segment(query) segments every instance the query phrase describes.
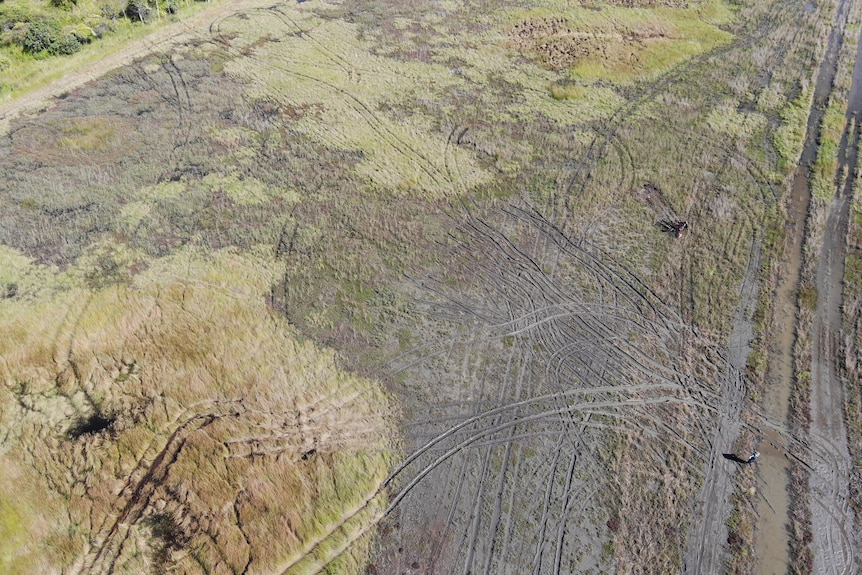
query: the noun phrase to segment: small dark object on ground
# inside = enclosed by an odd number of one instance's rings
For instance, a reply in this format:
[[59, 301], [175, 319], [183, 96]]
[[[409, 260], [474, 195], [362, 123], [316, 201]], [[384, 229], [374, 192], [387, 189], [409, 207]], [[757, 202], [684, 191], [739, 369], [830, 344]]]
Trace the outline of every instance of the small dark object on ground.
[[735, 454], [728, 453], [724, 453], [723, 457], [732, 461], [742, 464], [750, 464], [757, 460], [760, 456], [759, 452], [755, 451], [746, 459], [741, 458]]
[[304, 453], [301, 457], [302, 461], [307, 461], [310, 457], [314, 456], [317, 452], [315, 448], [312, 448]]
[[683, 234], [684, 230], [688, 229], [688, 225], [686, 221], [676, 220], [673, 221], [669, 220], [662, 220], [658, 222], [658, 226], [665, 232], [673, 232], [676, 238], [681, 238]]
[[99, 414], [95, 414], [88, 417], [79, 419], [73, 427], [68, 430], [67, 434], [69, 438], [75, 439], [87, 435], [94, 435], [108, 429], [115, 422], [115, 418], [106, 418]]

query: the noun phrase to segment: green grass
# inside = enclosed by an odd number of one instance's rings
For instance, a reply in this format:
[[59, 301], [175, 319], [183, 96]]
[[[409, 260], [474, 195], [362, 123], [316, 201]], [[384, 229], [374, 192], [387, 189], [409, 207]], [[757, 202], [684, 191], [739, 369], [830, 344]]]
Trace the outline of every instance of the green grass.
[[761, 133], [766, 127], [768, 120], [765, 115], [752, 111], [743, 112], [738, 110], [739, 105], [737, 101], [732, 99], [726, 99], [710, 111], [706, 121], [712, 129], [735, 139], [747, 140], [757, 133]]
[[[235, 34], [234, 48], [239, 54], [254, 45], [248, 57], [227, 63], [224, 70], [247, 81], [246, 93], [252, 98], [273, 97], [283, 106], [300, 111], [294, 127], [305, 136], [324, 145], [359, 152], [362, 158], [354, 168], [358, 177], [374, 186], [384, 188], [394, 197], [415, 196], [430, 199], [457, 196], [489, 179], [489, 174], [461, 149], [447, 145], [446, 135], [435, 130], [434, 120], [420, 109], [398, 120], [380, 111], [406, 98], [416, 97], [421, 89], [438, 95], [457, 88], [464, 83], [445, 66], [412, 62], [399, 62], [373, 54], [370, 43], [358, 40], [356, 28], [340, 20], [321, 20], [310, 10], [298, 5], [281, 8], [296, 25], [288, 25], [282, 20], [259, 13], [249, 20], [231, 19], [222, 24], [222, 34]], [[269, 37], [280, 37], [280, 42], [268, 42]], [[298, 29], [306, 30], [302, 36], [293, 34]]]
[[[9, 497], [0, 501], [0, 539], [3, 543], [0, 547], [0, 569], [4, 573], [13, 574], [31, 572], [38, 563], [38, 559], [32, 555], [32, 534], [26, 518], [33, 513], [29, 510], [21, 507], [21, 499]], [[7, 481], [14, 480], [14, 478], [3, 478]]]
[[[11, 27], [18, 23], [15, 33], [7, 32], [0, 36], [0, 98], [8, 99], [15, 98], [47, 84], [84, 66], [91, 65], [116, 52], [129, 44], [146, 36], [165, 25], [193, 15], [211, 6], [210, 2], [193, 2], [182, 0], [176, 14], [167, 14], [162, 5], [158, 17], [154, 14], [148, 22], [132, 21], [122, 15], [123, 5], [116, 1], [81, 0], [70, 10], [53, 8], [45, 3], [32, 0], [10, 0], [0, 5], [0, 21], [6, 22]], [[23, 36], [31, 22], [40, 20], [56, 22], [61, 27], [61, 35], [76, 34], [84, 40], [77, 52], [70, 55], [49, 55], [45, 53], [28, 53], [15, 39]], [[108, 27], [101, 38], [97, 38], [93, 31], [101, 26]], [[116, 15], [106, 17], [107, 12]]]
[[[730, 22], [733, 18], [733, 12], [723, 2], [705, 2], [694, 8], [628, 8], [604, 4], [599, 11], [557, 2], [545, 2], [526, 10], [512, 13], [510, 17], [513, 22], [529, 20], [540, 22], [545, 18], [560, 18], [564, 20], [563, 30], [548, 36], [565, 42], [569, 38], [586, 48], [588, 54], [576, 58], [569, 68], [572, 78], [584, 81], [602, 80], [625, 84], [636, 80], [652, 78], [693, 57], [730, 41], [732, 35], [716, 26]], [[538, 48], [547, 39], [540, 32]]]
[[811, 186], [813, 196], [817, 201], [826, 202], [835, 196], [838, 173], [839, 160], [838, 155], [840, 142], [846, 123], [845, 111], [847, 103], [841, 98], [832, 98], [826, 110], [822, 119], [816, 159], [812, 169]]
[[785, 104], [780, 110], [781, 126], [776, 130], [773, 141], [776, 150], [779, 155], [779, 167], [785, 174], [789, 174], [795, 168], [802, 151], [803, 142], [805, 137], [807, 121], [813, 97], [813, 86], [808, 86], [799, 94], [797, 98]]

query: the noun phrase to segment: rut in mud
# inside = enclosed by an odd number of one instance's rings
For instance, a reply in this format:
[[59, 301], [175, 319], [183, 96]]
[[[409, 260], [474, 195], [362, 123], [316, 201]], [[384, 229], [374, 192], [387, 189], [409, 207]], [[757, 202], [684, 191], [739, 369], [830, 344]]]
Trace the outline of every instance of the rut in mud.
[[[720, 373], [735, 373], [717, 348], [699, 337], [638, 278], [591, 245], [575, 243], [528, 206], [516, 206], [486, 218], [468, 213], [453, 237], [451, 277], [421, 280], [420, 287], [426, 295], [428, 321], [456, 328], [440, 340], [420, 347], [392, 363], [392, 377], [402, 377], [418, 400], [410, 413], [409, 455], [390, 480], [393, 492], [378, 572], [397, 572], [417, 562], [429, 573], [558, 573], [613, 568], [615, 545], [631, 545], [642, 553], [639, 564], [662, 570], [673, 569], [684, 541], [689, 492], [711, 450], [721, 403]], [[649, 541], [665, 536], [676, 544], [655, 547]], [[469, 291], [453, 290], [452, 285], [471, 286]]]
[[850, 173], [846, 185], [840, 185], [832, 205], [817, 272], [818, 300], [813, 329], [811, 380], [812, 388], [811, 406], [812, 418], [809, 438], [791, 437], [788, 431], [788, 402], [795, 377], [793, 359], [798, 317], [797, 293], [800, 285], [806, 224], [811, 204], [810, 172], [817, 154], [821, 124], [837, 71], [839, 54], [847, 32], [847, 20], [852, 2], [844, 0], [839, 5], [824, 57], [817, 75], [812, 105], [807, 123], [805, 142], [792, 185], [789, 211], [792, 228], [791, 239], [785, 255], [785, 272], [776, 289], [776, 346], [770, 354], [769, 387], [764, 402], [765, 414], [779, 429], [762, 428], [764, 456], [759, 467], [759, 487], [762, 495], [758, 507], [757, 544], [758, 574], [784, 573], [791, 563], [787, 542], [789, 458], [798, 459], [810, 472], [809, 481], [815, 573], [851, 573], [854, 567], [856, 546], [852, 515], [847, 504], [851, 465], [843, 417], [843, 384], [836, 376], [837, 332], [840, 328], [841, 284], [849, 202], [858, 145], [857, 116], [862, 105], [862, 72], [858, 58], [854, 69], [847, 129], [841, 143], [839, 173]]
[[844, 417], [844, 382], [839, 375], [839, 346], [841, 326], [842, 290], [851, 199], [856, 181], [862, 106], [862, 37], [860, 37], [852, 78], [845, 127], [838, 153], [839, 166], [838, 173], [845, 176], [843, 183], [839, 177], [834, 196], [828, 206], [828, 215], [816, 273], [817, 301], [812, 329], [811, 385], [811, 434], [813, 443], [833, 455], [828, 461], [816, 461], [809, 482], [811, 497], [815, 573], [852, 573], [856, 566], [859, 545], [853, 511], [850, 507], [850, 485], [854, 467], [848, 448], [847, 429]]

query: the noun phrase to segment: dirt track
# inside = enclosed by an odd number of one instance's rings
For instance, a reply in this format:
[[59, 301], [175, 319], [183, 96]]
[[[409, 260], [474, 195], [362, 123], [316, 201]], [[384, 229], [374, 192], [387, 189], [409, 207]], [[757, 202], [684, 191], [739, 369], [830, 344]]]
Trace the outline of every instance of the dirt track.
[[[803, 459], [808, 470], [809, 506], [813, 534], [812, 549], [814, 559], [813, 573], [855, 573], [859, 544], [853, 512], [849, 505], [849, 492], [852, 467], [844, 418], [844, 383], [839, 376], [842, 288], [850, 201], [854, 186], [859, 142], [858, 124], [862, 103], [862, 54], [857, 53], [846, 115], [847, 122], [838, 153], [838, 174], [848, 174], [846, 181], [838, 183], [834, 199], [828, 205], [828, 215], [817, 259], [815, 283], [818, 296], [811, 331], [811, 413], [808, 437], [785, 436], [782, 447], [776, 454]], [[794, 311], [800, 263], [803, 256], [802, 239], [818, 225], [813, 214], [818, 209], [812, 201], [808, 174], [817, 154], [823, 111], [831, 92], [838, 63], [838, 54], [848, 33], [847, 14], [853, 9], [851, 1], [840, 3], [829, 39], [829, 44], [818, 74], [807, 129], [807, 138], [798, 169], [791, 212], [795, 212], [794, 244], [788, 257], [796, 263], [786, 282], [794, 282], [784, 299]], [[765, 554], [783, 538], [785, 517], [773, 517], [767, 524], [758, 548]], [[760, 573], [772, 573], [775, 569], [761, 556]], [[792, 335], [785, 344], [784, 359], [790, 366]], [[786, 317], [786, 330], [793, 330], [798, 317]], [[794, 375], [785, 368], [787, 390]], [[769, 509], [761, 505], [762, 516], [770, 516]], [[773, 483], [784, 478], [782, 473], [772, 478]], [[786, 394], [779, 409], [786, 410]]]
[[[668, 512], [645, 519], [641, 488], [628, 483], [629, 469], [618, 469], [603, 446], [609, 432], [640, 437], [630, 446], [642, 472], [654, 474], [657, 493], [686, 478], [702, 464], [703, 447], [713, 440], [712, 421], [722, 400], [707, 374], [723, 365], [691, 366], [681, 356], [702, 344], [661, 301], [625, 269], [605, 259], [588, 246], [577, 246], [530, 208], [511, 207], [504, 223], [493, 224], [471, 216], [459, 228], [458, 266], [489, 291], [481, 301], [428, 281], [423, 287], [443, 297], [428, 311], [439, 317], [449, 317], [463, 327], [448, 340], [399, 359], [394, 366], [434, 394], [418, 394], [411, 423], [409, 456], [393, 478], [393, 542], [384, 545], [383, 572], [393, 572], [418, 562], [429, 572], [556, 573], [602, 568], [610, 557], [602, 557], [601, 546], [612, 530], [646, 544], [658, 529], [668, 533], [680, 519]], [[606, 515], [610, 492], [627, 501], [618, 518]], [[667, 559], [659, 551], [640, 560], [663, 569]], [[663, 462], [674, 461], [680, 468], [670, 472]], [[436, 526], [429, 541], [426, 526]]]
[[728, 368], [723, 375], [720, 408], [714, 436], [711, 442], [704, 484], [696, 499], [696, 514], [692, 519], [692, 526], [683, 557], [683, 572], [692, 574], [717, 573], [724, 561], [724, 543], [727, 539], [727, 527], [726, 522], [728, 502], [734, 487], [733, 476], [738, 467], [722, 456], [728, 446], [733, 444], [742, 427], [740, 417], [743, 407], [744, 388], [742, 377], [744, 373], [752, 335], [751, 316], [756, 302], [758, 285], [755, 280], [760, 264], [760, 238], [754, 238], [749, 265], [744, 282], [740, 289], [740, 299], [728, 347]]
[[851, 197], [854, 192], [859, 148], [859, 123], [862, 118], [862, 50], [856, 57], [846, 116], [847, 123], [838, 154], [839, 172], [848, 174], [845, 184], [837, 186], [836, 194], [828, 206], [828, 215], [816, 273], [816, 284], [818, 297], [812, 329], [812, 367], [811, 428], [812, 442], [819, 451], [831, 453], [831, 457], [815, 459], [810, 481], [815, 565], [815, 573], [851, 573], [855, 571], [859, 550], [859, 544], [849, 492], [852, 463], [848, 447], [845, 419], [844, 381], [839, 376], [841, 317], [844, 267]]
[[210, 24], [214, 21], [236, 12], [265, 4], [259, 0], [223, 0], [212, 5], [192, 17], [168, 24], [156, 30], [151, 34], [135, 41], [114, 53], [96, 62], [69, 72], [59, 79], [24, 95], [0, 104], [0, 134], [6, 133], [12, 120], [22, 115], [35, 113], [45, 109], [53, 99], [90, 81], [97, 79], [110, 71], [126, 65], [139, 58], [155, 52], [160, 52], [199, 36], [208, 36], [207, 31]]

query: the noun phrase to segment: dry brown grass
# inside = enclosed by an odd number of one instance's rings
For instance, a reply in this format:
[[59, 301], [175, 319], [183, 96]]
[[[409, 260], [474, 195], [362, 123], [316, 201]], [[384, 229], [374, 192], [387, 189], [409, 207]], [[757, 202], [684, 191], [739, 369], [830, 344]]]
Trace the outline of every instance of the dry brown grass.
[[607, 80], [618, 84], [655, 76], [696, 55], [729, 41], [731, 36], [713, 25], [731, 20], [727, 7], [719, 3], [704, 3], [697, 11], [680, 6], [671, 7], [671, 3], [617, 2], [594, 9], [552, 1], [539, 3], [515, 16], [515, 21], [509, 31], [510, 42], [521, 51], [536, 58], [544, 65], [556, 70], [571, 72], [574, 78]]
[[[38, 573], [62, 568], [74, 572], [134, 572], [169, 569], [173, 572], [272, 571], [296, 559], [310, 540], [328, 542], [316, 560], [325, 566], [348, 533], [339, 528], [356, 505], [377, 508], [376, 490], [386, 474], [391, 448], [388, 399], [373, 382], [346, 374], [335, 366], [335, 355], [297, 337], [287, 325], [267, 312], [261, 293], [275, 277], [265, 259], [223, 251], [205, 260], [191, 253], [160, 261], [132, 281], [94, 290], [58, 287], [53, 295], [25, 301], [3, 300], [1, 356], [2, 467], [4, 475], [0, 527], [6, 535], [0, 560], [4, 573]], [[353, 547], [339, 565], [360, 564], [368, 538]], [[75, 276], [70, 269], [58, 283]], [[373, 519], [373, 513], [359, 517], [366, 522]], [[22, 277], [34, 270], [22, 268]]]

